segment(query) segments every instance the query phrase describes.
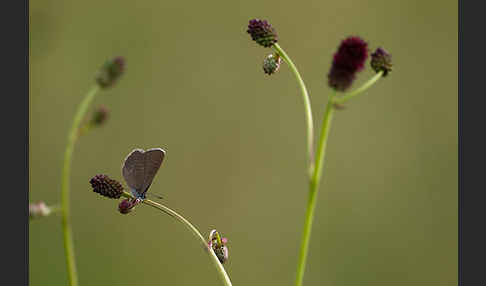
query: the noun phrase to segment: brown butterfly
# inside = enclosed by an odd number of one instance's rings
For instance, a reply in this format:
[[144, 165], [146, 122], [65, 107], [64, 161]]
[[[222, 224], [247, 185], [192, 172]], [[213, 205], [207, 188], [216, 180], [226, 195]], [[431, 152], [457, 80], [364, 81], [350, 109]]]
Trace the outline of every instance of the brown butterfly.
[[125, 158], [122, 168], [122, 174], [133, 196], [140, 201], [146, 199], [146, 193], [161, 165], [166, 153], [162, 148], [151, 148], [146, 151], [139, 149], [134, 150]]

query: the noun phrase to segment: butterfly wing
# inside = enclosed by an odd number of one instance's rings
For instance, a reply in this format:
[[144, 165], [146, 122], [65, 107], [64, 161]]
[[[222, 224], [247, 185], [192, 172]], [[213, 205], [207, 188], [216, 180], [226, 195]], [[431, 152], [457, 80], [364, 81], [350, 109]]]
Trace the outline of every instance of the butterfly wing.
[[145, 175], [145, 154], [144, 150], [140, 149], [135, 149], [127, 156], [123, 164], [122, 170], [122, 174], [128, 186], [133, 190], [140, 191], [144, 183]]
[[141, 189], [143, 195], [147, 191], [160, 167], [165, 156], [165, 151], [160, 148], [153, 148], [148, 150], [144, 153], [145, 157], [144, 178], [143, 183]]

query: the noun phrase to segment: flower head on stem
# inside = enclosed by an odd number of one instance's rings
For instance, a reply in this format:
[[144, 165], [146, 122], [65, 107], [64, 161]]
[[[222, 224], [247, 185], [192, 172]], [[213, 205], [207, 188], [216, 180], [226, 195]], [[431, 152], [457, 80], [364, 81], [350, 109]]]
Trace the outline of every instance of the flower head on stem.
[[392, 70], [392, 59], [391, 54], [390, 54], [384, 49], [380, 47], [378, 47], [371, 55], [371, 66], [375, 72], [383, 72], [383, 77], [387, 76], [389, 72], [393, 71]]
[[96, 82], [100, 87], [105, 89], [113, 86], [117, 82], [124, 72], [125, 68], [125, 60], [122, 56], [118, 56], [105, 62], [98, 72], [96, 76]]
[[265, 20], [253, 19], [249, 21], [247, 32], [255, 42], [264, 47], [270, 47], [274, 45], [278, 40], [278, 36], [275, 29]]
[[304, 102], [306, 123], [307, 127], [307, 147], [308, 169], [308, 175], [311, 176], [314, 166], [313, 158], [314, 154], [314, 130], [310, 100], [308, 92], [303, 80], [297, 68], [285, 51], [277, 42], [278, 38], [276, 31], [266, 20], [252, 19], [249, 23], [247, 31], [251, 36], [252, 39], [264, 47], [271, 47], [275, 50], [275, 54], [270, 55], [265, 58], [263, 65], [264, 72], [269, 75], [278, 71], [282, 61], [287, 63], [290, 69], [296, 77], [301, 93]]
[[265, 58], [263, 62], [263, 69], [266, 74], [270, 75], [276, 73], [279, 69], [282, 61], [281, 57], [277, 54], [271, 54], [266, 57]]
[[123, 193], [124, 189], [121, 183], [113, 179], [110, 179], [107, 175], [99, 174], [90, 179], [90, 183], [94, 192], [106, 197], [114, 199], [120, 198]]
[[363, 70], [365, 62], [368, 56], [367, 44], [362, 38], [355, 36], [346, 38], [342, 41], [336, 53], [334, 54], [331, 68], [328, 74], [328, 82], [329, 86], [337, 91], [345, 91], [351, 86], [356, 77], [356, 73]]

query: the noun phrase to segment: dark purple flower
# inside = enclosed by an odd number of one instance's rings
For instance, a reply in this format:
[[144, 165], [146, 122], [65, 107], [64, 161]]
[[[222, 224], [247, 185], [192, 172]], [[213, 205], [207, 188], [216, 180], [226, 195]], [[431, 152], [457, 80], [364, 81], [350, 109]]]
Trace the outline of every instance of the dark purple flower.
[[279, 69], [282, 61], [280, 56], [275, 54], [269, 54], [264, 60], [263, 65], [263, 69], [266, 74], [270, 75], [276, 73]]
[[100, 87], [104, 88], [108, 88], [113, 86], [123, 73], [125, 69], [125, 58], [119, 56], [107, 61], [101, 68], [98, 72], [96, 76], [96, 81]]
[[363, 70], [365, 62], [368, 56], [367, 44], [362, 38], [355, 36], [351, 36], [342, 41], [337, 51], [334, 55], [332, 65], [328, 77], [328, 85], [338, 91], [344, 91], [350, 87], [356, 77], [356, 73]]
[[249, 21], [247, 33], [251, 35], [252, 40], [256, 41], [256, 42], [264, 47], [270, 47], [277, 42], [278, 38], [277, 34], [275, 30], [266, 20], [253, 19]]
[[110, 198], [116, 199], [120, 198], [123, 192], [123, 187], [118, 181], [111, 179], [107, 176], [102, 174], [101, 174], [94, 176], [90, 181], [90, 183], [92, 187], [94, 192], [98, 193], [103, 196]]
[[131, 199], [129, 198], [121, 201], [118, 206], [118, 209], [121, 214], [127, 214], [132, 211], [133, 208], [137, 205], [139, 201], [135, 199]]
[[371, 66], [375, 72], [379, 73], [377, 72], [383, 71], [383, 77], [387, 76], [388, 73], [392, 71], [392, 60], [391, 55], [387, 51], [380, 47], [378, 47], [371, 55]]

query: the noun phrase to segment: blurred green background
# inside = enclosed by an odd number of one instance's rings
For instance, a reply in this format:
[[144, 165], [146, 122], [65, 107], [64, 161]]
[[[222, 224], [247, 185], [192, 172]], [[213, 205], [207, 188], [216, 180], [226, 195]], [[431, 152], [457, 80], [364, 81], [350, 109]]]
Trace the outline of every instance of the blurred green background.
[[[249, 18], [267, 18], [278, 32], [281, 46], [288, 52], [300, 70], [309, 89], [318, 131], [328, 95], [326, 75], [339, 41], [349, 35], [361, 35], [373, 49], [381, 45], [393, 54], [394, 72], [336, 114], [331, 131], [324, 179], [320, 190], [304, 285], [457, 285], [457, 80], [458, 58], [457, 1], [314, 1], [98, 1], [61, 1], [47, 0], [30, 2], [30, 200], [56, 204], [60, 197], [60, 174], [67, 133], [76, 108], [93, 83], [93, 75], [106, 59], [119, 55], [127, 57], [127, 72], [116, 87], [98, 95], [92, 107], [103, 104], [111, 110], [108, 124], [82, 137], [75, 150], [72, 172], [72, 219], [80, 285], [221, 285], [215, 269], [190, 233], [170, 218], [144, 205], [125, 217], [117, 212], [117, 202], [93, 194], [88, 182], [95, 174], [104, 173], [121, 181], [121, 161], [134, 148], [162, 147], [169, 153], [149, 192], [163, 194], [163, 202], [191, 220], [206, 236], [213, 227], [229, 238], [230, 261], [225, 265], [234, 285], [293, 285], [307, 195], [304, 107], [295, 79], [286, 65], [271, 78], [263, 73], [261, 63], [270, 51], [251, 41], [246, 29]], [[29, 235], [30, 285], [67, 285], [59, 216], [30, 222]], [[359, 77], [355, 87], [374, 75], [369, 67]]]

